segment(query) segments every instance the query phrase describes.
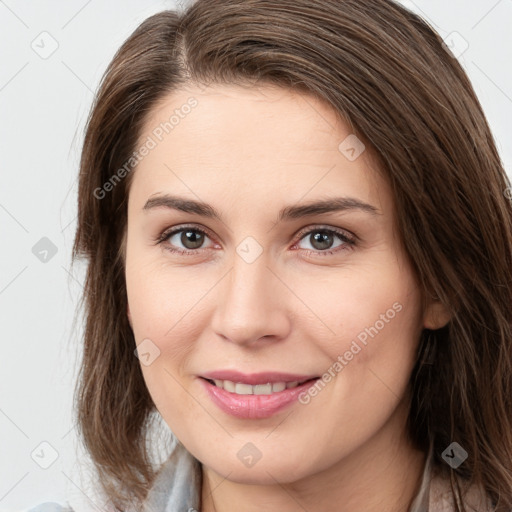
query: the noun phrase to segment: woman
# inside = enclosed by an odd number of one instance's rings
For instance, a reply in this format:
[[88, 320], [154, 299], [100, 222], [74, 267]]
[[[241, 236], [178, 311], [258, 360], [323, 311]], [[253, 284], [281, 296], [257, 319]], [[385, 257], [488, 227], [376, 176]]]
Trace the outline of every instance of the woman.
[[[99, 485], [111, 510], [292, 511], [510, 511], [512, 507], [512, 310], [512, 207], [506, 196], [510, 186], [480, 104], [465, 73], [439, 37], [423, 20], [391, 1], [199, 0], [180, 15], [166, 10], [146, 20], [121, 47], [106, 72], [88, 122], [80, 170], [78, 227], [74, 254], [88, 260], [85, 300], [86, 322], [83, 360], [76, 402], [81, 435], [97, 471]], [[175, 441], [164, 455], [165, 465], [156, 464], [151, 425], [161, 416]]]

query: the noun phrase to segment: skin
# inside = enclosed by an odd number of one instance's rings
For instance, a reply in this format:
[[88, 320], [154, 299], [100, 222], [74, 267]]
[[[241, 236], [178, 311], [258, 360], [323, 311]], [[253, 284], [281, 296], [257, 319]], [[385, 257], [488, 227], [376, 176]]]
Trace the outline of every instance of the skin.
[[[206, 88], [191, 86], [169, 94], [148, 116], [139, 140], [144, 142], [154, 129], [192, 96], [199, 102], [137, 166], [130, 186], [125, 261], [130, 321], [137, 345], [147, 338], [159, 348], [161, 354], [149, 366], [141, 365], [147, 387], [159, 412], [178, 439], [203, 465], [202, 511], [333, 511], [359, 512], [407, 510], [417, 492], [426, 456], [411, 446], [405, 434], [408, 384], [422, 327], [439, 328], [450, 319], [440, 304], [431, 301], [422, 311], [420, 289], [396, 233], [394, 204], [389, 186], [379, 173], [368, 143], [360, 156], [351, 162], [337, 147], [351, 132], [328, 105], [308, 95], [269, 86], [251, 87], [217, 85]], [[365, 329], [371, 326], [397, 302], [403, 307], [308, 404], [296, 403], [267, 419], [240, 419], [223, 413], [208, 397], [196, 376], [217, 369], [235, 369], [243, 372], [278, 371], [321, 376]], [[377, 215], [354, 209], [275, 223], [281, 207], [336, 196], [350, 196], [376, 207]], [[210, 203], [223, 215], [221, 221], [162, 207], [143, 210], [149, 198], [167, 193]], [[191, 224], [208, 232], [199, 250], [184, 244], [180, 233], [156, 244], [159, 235], [170, 227]], [[323, 228], [341, 229], [358, 237], [352, 247], [333, 234], [328, 240], [334, 253], [326, 256], [312, 236]], [[250, 235], [264, 251], [250, 264], [237, 254], [236, 247]], [[249, 441], [263, 454], [252, 468], [242, 464], [236, 453]], [[171, 253], [169, 247], [191, 250], [191, 255]], [[297, 237], [304, 228], [319, 229]]]

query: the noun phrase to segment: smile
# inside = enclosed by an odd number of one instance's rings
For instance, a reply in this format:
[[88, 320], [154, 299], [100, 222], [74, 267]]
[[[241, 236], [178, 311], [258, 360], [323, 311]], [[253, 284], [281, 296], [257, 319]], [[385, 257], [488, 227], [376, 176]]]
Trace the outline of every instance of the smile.
[[296, 381], [286, 382], [279, 382], [254, 385], [226, 380], [217, 380], [219, 379], [212, 380], [208, 379], [209, 382], [217, 387], [238, 395], [269, 395], [281, 392], [287, 389], [292, 389], [309, 381], [315, 379], [310, 379], [300, 382]]
[[221, 379], [208, 379], [201, 376], [198, 380], [209, 398], [220, 410], [229, 415], [242, 419], [261, 419], [270, 417], [297, 402], [300, 394], [306, 392], [320, 377], [310, 378], [304, 381], [279, 381], [270, 383], [254, 385]]

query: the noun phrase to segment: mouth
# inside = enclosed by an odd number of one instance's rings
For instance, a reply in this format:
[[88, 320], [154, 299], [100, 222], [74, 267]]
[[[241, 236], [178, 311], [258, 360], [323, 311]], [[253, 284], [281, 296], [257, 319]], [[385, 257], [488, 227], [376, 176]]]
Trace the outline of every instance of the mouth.
[[293, 389], [308, 383], [312, 383], [320, 377], [315, 377], [307, 378], [303, 380], [268, 382], [264, 384], [258, 384], [254, 385], [246, 383], [219, 379], [209, 379], [204, 377], [200, 377], [204, 380], [216, 387], [237, 395], [270, 395], [282, 392], [289, 389]]
[[240, 419], [251, 420], [268, 418], [288, 407], [298, 403], [301, 395], [317, 382], [321, 377], [307, 377], [300, 380], [288, 381], [284, 380], [262, 383], [259, 377], [259, 384], [251, 384], [223, 379], [214, 379], [201, 376], [199, 380], [206, 395], [220, 410], [229, 415]]

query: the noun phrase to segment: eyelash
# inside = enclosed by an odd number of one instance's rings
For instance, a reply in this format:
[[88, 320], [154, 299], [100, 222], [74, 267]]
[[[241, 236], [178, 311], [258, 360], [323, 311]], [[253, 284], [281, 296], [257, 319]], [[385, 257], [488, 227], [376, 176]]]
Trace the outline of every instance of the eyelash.
[[[323, 251], [317, 250], [303, 249], [309, 254], [325, 256], [352, 249], [356, 244], [356, 237], [353, 235], [348, 235], [345, 231], [337, 229], [320, 226], [312, 228], [308, 228], [299, 232], [297, 236], [298, 240], [293, 244], [295, 245], [308, 235], [316, 232], [320, 232], [338, 236], [344, 244], [336, 248]], [[208, 232], [195, 226], [188, 226], [186, 225], [164, 231], [157, 239], [155, 244], [163, 244], [173, 235], [187, 230], [196, 232], [211, 238]], [[163, 247], [170, 252], [185, 255], [195, 255], [206, 248], [193, 249], [176, 249], [168, 245]]]

